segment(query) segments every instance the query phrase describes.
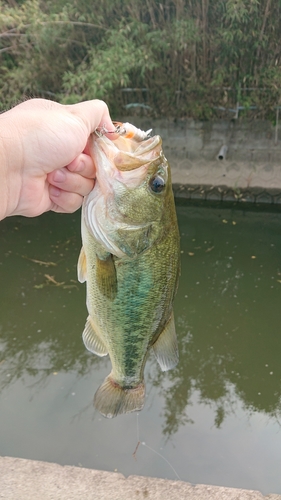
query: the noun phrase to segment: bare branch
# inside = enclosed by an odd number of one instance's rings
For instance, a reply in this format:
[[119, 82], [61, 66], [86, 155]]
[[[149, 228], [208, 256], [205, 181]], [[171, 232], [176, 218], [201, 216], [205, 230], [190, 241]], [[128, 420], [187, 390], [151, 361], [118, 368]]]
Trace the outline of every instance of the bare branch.
[[12, 48], [14, 47], [10, 46], [2, 49], [0, 49], [0, 53], [7, 52], [10, 50], [14, 49]]
[[[36, 24], [39, 25], [44, 26], [51, 25], [55, 24], [60, 25], [68, 24], [74, 26], [81, 26], [93, 28], [97, 28], [102, 30], [106, 30], [106, 28], [102, 26], [91, 23], [82, 22], [68, 21], [56, 21], [40, 22], [40, 21]], [[20, 28], [16, 27], [15, 27], [3, 33], [0, 33], [0, 38], [2, 38], [14, 36], [20, 36], [23, 34], [21, 33], [13, 34]], [[23, 25], [20, 29], [23, 29], [28, 28], [32, 26], [31, 22], [30, 24]]]

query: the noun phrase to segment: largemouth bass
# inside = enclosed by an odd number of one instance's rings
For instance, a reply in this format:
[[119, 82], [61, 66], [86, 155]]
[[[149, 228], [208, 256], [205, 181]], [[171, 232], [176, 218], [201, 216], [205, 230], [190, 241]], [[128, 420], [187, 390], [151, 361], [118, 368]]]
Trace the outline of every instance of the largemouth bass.
[[112, 370], [95, 394], [94, 405], [105, 416], [109, 418], [125, 413], [143, 409], [145, 399], [144, 368], [151, 347], [163, 372], [172, 368], [178, 363], [178, 348], [172, 307], [179, 276], [179, 234], [172, 188], [170, 167], [162, 151], [162, 139], [157, 135], [150, 138], [149, 132], [144, 132], [129, 124], [121, 124], [115, 129], [119, 136], [113, 141], [102, 134], [92, 136], [91, 153], [97, 169], [95, 187], [84, 200], [82, 208], [82, 247], [78, 263], [78, 278], [80, 282], [87, 281], [87, 307], [89, 315], [83, 333], [83, 340], [87, 349], [98, 356], [110, 355]]

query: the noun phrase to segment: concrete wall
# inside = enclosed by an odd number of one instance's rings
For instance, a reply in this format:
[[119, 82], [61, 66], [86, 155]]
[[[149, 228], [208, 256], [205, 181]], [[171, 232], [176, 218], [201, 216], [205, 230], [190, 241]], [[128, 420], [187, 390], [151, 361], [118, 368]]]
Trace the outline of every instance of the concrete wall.
[[[127, 118], [123, 121], [130, 121], [143, 130], [153, 127], [153, 134], [160, 134], [163, 140], [163, 150], [171, 165], [173, 182], [176, 196], [188, 198], [222, 201], [241, 201], [272, 204], [281, 204], [281, 132], [268, 121], [235, 121], [199, 122], [189, 119], [176, 121], [165, 119], [152, 121], [144, 118]], [[226, 156], [220, 160], [218, 154], [223, 145], [227, 146]]]
[[251, 122], [235, 120], [229, 121], [221, 120], [214, 122], [200, 122], [190, 119], [174, 120], [168, 119], [150, 120], [146, 118], [132, 117], [123, 118], [124, 121], [130, 121], [143, 130], [153, 127], [153, 133], [161, 135], [167, 156], [175, 159], [195, 161], [204, 159], [210, 161], [215, 160], [222, 145], [228, 145], [227, 160], [237, 162], [245, 162], [280, 163], [281, 151], [281, 131], [277, 130], [275, 126], [268, 121], [255, 120]]

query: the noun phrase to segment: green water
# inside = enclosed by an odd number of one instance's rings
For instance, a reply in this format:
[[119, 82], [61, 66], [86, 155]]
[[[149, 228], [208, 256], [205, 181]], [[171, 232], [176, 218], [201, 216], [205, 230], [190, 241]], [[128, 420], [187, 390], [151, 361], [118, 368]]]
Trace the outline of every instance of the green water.
[[[48, 214], [36, 219], [13, 218], [0, 222], [0, 454], [120, 472], [126, 475], [135, 474], [185, 480], [191, 482], [257, 489], [265, 493], [281, 493], [281, 341], [280, 322], [281, 286], [281, 214], [206, 207], [178, 206], [182, 254], [182, 275], [175, 305], [175, 314], [180, 350], [180, 363], [174, 370], [162, 374], [152, 354], [148, 360], [145, 374], [147, 389], [146, 405], [142, 412], [107, 420], [95, 411], [92, 403], [94, 392], [110, 370], [110, 362], [90, 354], [84, 347], [81, 336], [86, 317], [85, 287], [76, 281], [76, 263], [80, 248], [80, 214], [64, 215]], [[137, 442], [141, 443], [133, 457]]]

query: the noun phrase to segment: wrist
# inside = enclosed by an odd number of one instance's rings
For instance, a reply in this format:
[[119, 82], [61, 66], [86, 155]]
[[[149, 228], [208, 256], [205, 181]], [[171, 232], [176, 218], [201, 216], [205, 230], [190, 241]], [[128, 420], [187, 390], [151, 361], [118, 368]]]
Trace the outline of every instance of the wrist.
[[6, 149], [4, 137], [0, 137], [0, 220], [4, 219], [8, 214], [8, 191], [9, 193], [8, 184], [8, 163]]
[[18, 134], [17, 128], [13, 126], [10, 119], [5, 116], [8, 112], [0, 115], [0, 184], [0, 220], [13, 214], [16, 210], [18, 203], [21, 187], [21, 178], [20, 174], [21, 170], [21, 166], [19, 161], [21, 146]]

